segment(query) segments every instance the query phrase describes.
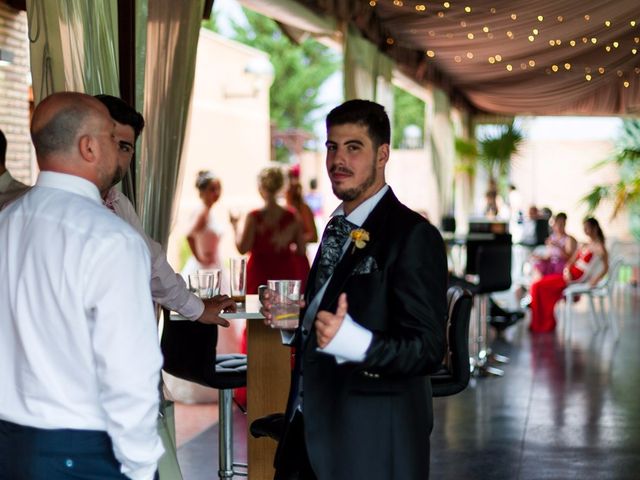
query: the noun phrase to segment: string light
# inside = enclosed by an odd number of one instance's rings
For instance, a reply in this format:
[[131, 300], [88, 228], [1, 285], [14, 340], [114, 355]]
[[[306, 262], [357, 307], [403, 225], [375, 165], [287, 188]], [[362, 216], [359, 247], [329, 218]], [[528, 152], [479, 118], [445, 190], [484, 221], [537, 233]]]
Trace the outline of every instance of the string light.
[[539, 15], [537, 18], [539, 22], [543, 22], [544, 18], [542, 15]]
[[473, 33], [469, 33], [468, 32], [467, 37], [469, 40], [473, 40], [474, 39], [474, 35]]
[[559, 67], [558, 66], [554, 64], [551, 68], [553, 72], [557, 72], [559, 69]]
[[474, 54], [472, 52], [468, 52], [467, 51], [466, 56], [468, 59], [472, 59], [474, 58]]
[[607, 19], [604, 23], [604, 24], [606, 27], [610, 27], [611, 26], [611, 22], [608, 20]]
[[630, 84], [628, 81], [624, 81], [623, 84], [624, 88], [629, 88]]
[[510, 16], [511, 19], [515, 21], [516, 19], [517, 21], [517, 14], [513, 13]]
[[602, 74], [601, 75], [605, 73], [605, 68], [603, 67], [599, 67], [598, 69], [598, 73]]
[[564, 64], [564, 66], [565, 70], [569, 71], [571, 68], [571, 64], [567, 62], [567, 63]]
[[630, 21], [630, 25], [631, 27], [635, 27], [636, 26], [636, 22], [637, 21], [634, 20]]
[[616, 48], [620, 47], [619, 46], [619, 43], [616, 41], [613, 42], [613, 47]]
[[446, 9], [450, 8], [450, 3], [448, 2], [444, 2], [443, 4], [444, 8], [448, 8]]
[[395, 42], [395, 40], [393, 38], [389, 37], [386, 39], [386, 43], [389, 45], [393, 45]]
[[488, 62], [491, 64], [497, 63], [496, 62], [496, 61], [494, 57], [492, 56], [488, 58]]
[[428, 50], [427, 49], [426, 54], [429, 58], [434, 58], [435, 56], [435, 52], [432, 50]]
[[426, 11], [426, 6], [422, 4], [419, 4], [415, 6], [416, 11], [420, 11], [421, 12]]
[[470, 6], [466, 6], [465, 5], [464, 10], [466, 13], [471, 13], [472, 9]]
[[592, 78], [590, 74], [586, 74], [585, 77], [585, 78], [587, 81], [591, 81]]
[[497, 54], [496, 56], [495, 54], [495, 59], [497, 62], [501, 62], [502, 60], [502, 59], [501, 55]]
[[575, 40], [571, 40], [570, 43], [570, 44], [573, 48], [576, 44]]
[[483, 26], [482, 30], [483, 30], [484, 33], [489, 33], [489, 28], [487, 26]]
[[530, 67], [535, 67], [536, 64], [534, 60], [532, 58], [528, 63]]
[[454, 58], [454, 60], [456, 63], [460, 63], [462, 59], [461, 58], [459, 55], [456, 55]]
[[377, 3], [376, 0], [370, 0], [369, 3], [369, 4], [371, 7], [375, 7]]
[[506, 70], [510, 72], [511, 72], [513, 68], [511, 64], [507, 64], [506, 66]]

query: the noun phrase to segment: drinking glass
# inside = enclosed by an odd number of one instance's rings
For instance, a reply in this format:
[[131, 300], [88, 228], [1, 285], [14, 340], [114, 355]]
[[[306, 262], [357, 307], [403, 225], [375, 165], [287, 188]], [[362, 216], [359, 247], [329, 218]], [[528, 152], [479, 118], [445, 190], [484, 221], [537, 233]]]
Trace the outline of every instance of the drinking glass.
[[301, 280], [268, 280], [268, 288], [272, 291], [274, 296], [271, 306], [271, 310], [273, 321], [274, 328], [293, 329], [297, 328], [299, 321], [300, 305], [299, 307]]
[[214, 276], [210, 273], [198, 273], [194, 274], [190, 274], [188, 277], [189, 286], [189, 290], [196, 294], [199, 298], [204, 299], [212, 298], [214, 296], [213, 291], [213, 280]]
[[230, 258], [230, 292], [232, 300], [240, 304], [244, 304], [246, 300], [246, 267], [247, 259], [243, 257]]
[[198, 274], [205, 275], [212, 275], [212, 296], [220, 295], [221, 285], [221, 269], [202, 269], [197, 271]]

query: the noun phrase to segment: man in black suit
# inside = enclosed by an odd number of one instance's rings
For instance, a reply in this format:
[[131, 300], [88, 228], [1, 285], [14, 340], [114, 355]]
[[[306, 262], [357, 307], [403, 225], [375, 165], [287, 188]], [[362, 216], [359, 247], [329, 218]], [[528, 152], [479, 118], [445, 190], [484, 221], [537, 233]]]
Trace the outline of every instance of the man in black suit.
[[[400, 203], [385, 181], [385, 169], [390, 149], [390, 129], [388, 116], [382, 106], [371, 101], [351, 100], [335, 108], [327, 117], [326, 165], [334, 194], [343, 201], [332, 216], [310, 273], [305, 294], [307, 305], [301, 312], [301, 324], [291, 337], [297, 352], [283, 434], [275, 457], [276, 479], [365, 480], [427, 480], [429, 469], [429, 438], [432, 427], [432, 404], [429, 374], [440, 365], [445, 349], [447, 266], [444, 244], [437, 230], [421, 216]], [[269, 324], [273, 321], [267, 296], [263, 310]]]

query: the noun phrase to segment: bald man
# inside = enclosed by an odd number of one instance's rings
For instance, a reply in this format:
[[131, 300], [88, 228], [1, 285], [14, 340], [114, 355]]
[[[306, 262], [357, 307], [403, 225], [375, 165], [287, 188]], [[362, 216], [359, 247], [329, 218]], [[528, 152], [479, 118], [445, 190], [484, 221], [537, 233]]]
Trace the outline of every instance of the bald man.
[[103, 207], [99, 192], [109, 187], [120, 172], [115, 124], [105, 106], [91, 96], [69, 92], [50, 95], [37, 106], [32, 119], [31, 134], [41, 172], [34, 188], [0, 212], [0, 319], [0, 385], [0, 479], [38, 480], [79, 479], [153, 479], [163, 448], [156, 429], [159, 375], [162, 362], [150, 292], [150, 258], [145, 242], [130, 226]]

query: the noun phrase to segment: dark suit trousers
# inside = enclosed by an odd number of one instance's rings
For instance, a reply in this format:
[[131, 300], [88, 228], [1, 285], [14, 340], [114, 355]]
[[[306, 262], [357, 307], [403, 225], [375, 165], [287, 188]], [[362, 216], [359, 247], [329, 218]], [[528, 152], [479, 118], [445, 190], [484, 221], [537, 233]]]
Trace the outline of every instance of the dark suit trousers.
[[274, 480], [318, 480], [312, 469], [309, 461], [304, 433], [304, 428], [303, 415], [297, 410], [290, 425], [281, 441], [284, 442], [280, 447], [280, 461], [275, 475]]
[[76, 430], [68, 429], [50, 430], [34, 428], [0, 420], [0, 480], [65, 480], [69, 479], [80, 480], [124, 480], [128, 478], [120, 472], [120, 465], [114, 456], [111, 438], [104, 431]]

